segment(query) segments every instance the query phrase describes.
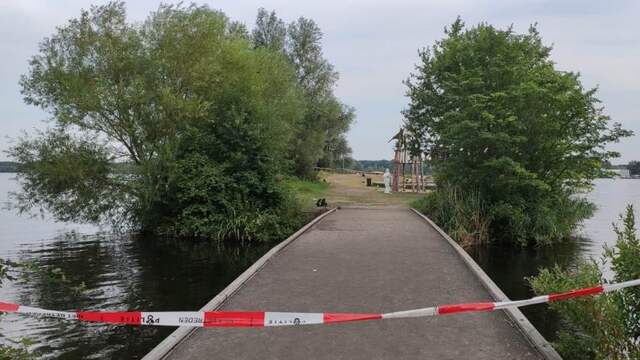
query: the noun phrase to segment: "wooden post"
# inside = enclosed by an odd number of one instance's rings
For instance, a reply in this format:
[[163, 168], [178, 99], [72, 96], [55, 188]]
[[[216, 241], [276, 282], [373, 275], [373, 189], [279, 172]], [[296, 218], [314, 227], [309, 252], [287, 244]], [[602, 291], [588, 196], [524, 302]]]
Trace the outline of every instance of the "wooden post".
[[418, 192], [421, 192], [422, 190], [422, 184], [421, 167], [421, 160], [422, 159], [418, 158], [417, 163], [417, 167], [416, 172], [417, 170], [418, 186]]
[[417, 165], [417, 163], [415, 159], [415, 158], [412, 157], [412, 192], [417, 192], [418, 188]]
[[406, 158], [406, 152], [403, 148], [402, 153], [402, 180], [401, 191], [405, 192], [406, 178], [405, 172]]
[[397, 193], [398, 189], [399, 175], [400, 161], [400, 157], [401, 155], [399, 151], [399, 149], [396, 145], [396, 148], [394, 156], [394, 164], [392, 178], [392, 191]]
[[420, 182], [421, 184], [420, 167], [419, 169], [420, 159], [416, 160], [416, 176], [417, 188], [417, 192], [419, 192], [421, 191], [421, 187]]
[[422, 186], [422, 190], [423, 192], [426, 191], [425, 180], [424, 169], [424, 165], [421, 156], [420, 164], [421, 180]]

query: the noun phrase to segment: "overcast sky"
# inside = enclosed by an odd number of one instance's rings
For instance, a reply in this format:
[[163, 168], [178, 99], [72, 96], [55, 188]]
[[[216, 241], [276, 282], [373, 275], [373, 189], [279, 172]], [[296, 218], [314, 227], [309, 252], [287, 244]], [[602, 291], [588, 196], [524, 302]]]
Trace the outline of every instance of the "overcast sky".
[[[367, 0], [279, 1], [226, 0], [197, 2], [225, 12], [231, 19], [241, 21], [252, 27], [258, 7], [275, 10], [287, 23], [302, 15], [316, 21], [324, 33], [324, 54], [341, 74], [336, 94], [344, 102], [356, 108], [356, 122], [348, 136], [356, 159], [388, 159], [392, 157], [392, 147], [386, 142], [399, 127], [402, 120], [400, 112], [407, 104], [403, 80], [407, 78], [417, 60], [417, 50], [443, 37], [443, 28], [454, 21], [459, 14], [468, 26], [484, 21], [503, 28], [513, 24], [517, 32], [524, 32], [530, 24], [537, 23], [545, 43], [554, 45], [552, 57], [561, 70], [581, 71], [583, 84], [588, 87], [597, 86], [607, 113], [616, 121], [640, 135], [640, 113], [637, 104], [640, 99], [640, 1], [589, 1], [585, 0], [529, 1], [413, 0], [379, 1]], [[54, 33], [55, 26], [63, 24], [70, 18], [78, 16], [81, 9], [107, 1], [73, 0], [0, 0], [0, 153], [0, 161], [8, 158], [3, 152], [21, 132], [47, 127], [42, 121], [49, 117], [43, 111], [23, 103], [18, 84], [19, 76], [27, 71], [27, 60], [36, 53], [39, 40]], [[611, 148], [622, 152], [622, 158], [613, 163], [640, 160], [640, 136], [635, 136]], [[141, 21], [159, 5], [160, 1], [127, 1], [128, 17], [134, 21]]]

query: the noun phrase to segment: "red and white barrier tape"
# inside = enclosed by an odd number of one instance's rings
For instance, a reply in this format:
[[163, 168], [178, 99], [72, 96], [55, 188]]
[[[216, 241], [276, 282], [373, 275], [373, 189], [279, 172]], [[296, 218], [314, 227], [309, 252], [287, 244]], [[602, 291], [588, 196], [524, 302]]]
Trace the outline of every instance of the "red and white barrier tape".
[[0, 302], [0, 312], [17, 313], [38, 317], [54, 318], [124, 325], [181, 326], [200, 327], [252, 327], [326, 324], [353, 321], [376, 320], [396, 318], [409, 318], [442, 315], [469, 312], [485, 312], [503, 309], [564, 300], [589, 295], [594, 295], [640, 285], [640, 279], [614, 284], [607, 284], [555, 294], [538, 296], [526, 300], [494, 302], [462, 303], [380, 314], [370, 313], [310, 313], [276, 312], [220, 311], [192, 312], [106, 312], [80, 311], [72, 312], [48, 310], [15, 304]]

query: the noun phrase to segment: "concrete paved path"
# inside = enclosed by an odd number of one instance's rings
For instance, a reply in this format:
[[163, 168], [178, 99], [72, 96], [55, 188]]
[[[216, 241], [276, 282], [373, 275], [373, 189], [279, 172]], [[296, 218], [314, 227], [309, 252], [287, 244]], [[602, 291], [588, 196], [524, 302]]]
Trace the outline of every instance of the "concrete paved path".
[[[385, 312], [410, 309], [440, 304], [474, 301], [492, 301], [491, 297], [449, 244], [428, 224], [408, 209], [388, 209], [342, 209], [326, 217], [272, 259], [233, 296], [222, 305], [221, 310], [252, 310], [318, 312]], [[199, 329], [186, 339], [168, 356], [172, 359], [537, 359], [542, 358], [501, 312], [476, 314], [464, 314], [431, 318], [403, 319], [302, 327], [262, 328], [250, 329], [218, 328]]]

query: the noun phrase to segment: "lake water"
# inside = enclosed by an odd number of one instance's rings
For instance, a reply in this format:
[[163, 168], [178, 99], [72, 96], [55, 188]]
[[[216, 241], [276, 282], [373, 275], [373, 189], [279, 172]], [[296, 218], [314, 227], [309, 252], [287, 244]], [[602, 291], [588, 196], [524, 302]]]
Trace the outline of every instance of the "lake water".
[[[15, 281], [5, 281], [0, 289], [0, 301], [11, 302], [57, 310], [85, 309], [90, 310], [197, 310], [220, 291], [266, 251], [268, 247], [219, 249], [210, 243], [199, 243], [108, 235], [106, 231], [92, 226], [56, 223], [46, 218], [28, 218], [3, 209], [0, 213], [0, 258], [8, 258], [27, 264], [23, 274]], [[532, 296], [525, 277], [536, 275], [538, 267], [548, 267], [558, 263], [565, 266], [587, 256], [599, 256], [603, 243], [611, 244], [616, 240], [610, 225], [624, 209], [627, 203], [633, 203], [640, 210], [640, 180], [597, 180], [595, 189], [588, 197], [599, 206], [595, 216], [585, 223], [576, 242], [539, 250], [518, 250], [496, 247], [476, 249], [470, 253], [512, 300]], [[118, 326], [30, 318], [9, 314], [0, 317], [0, 333], [4, 340], [26, 338], [35, 340], [35, 348], [43, 357], [67, 359], [126, 358], [140, 358], [171, 332], [174, 328]], [[553, 338], [558, 323], [543, 304], [522, 309], [537, 328], [549, 339]], [[7, 192], [18, 190], [12, 174], [0, 174], [0, 204], [7, 204]]]
[[[250, 248], [220, 248], [208, 242], [188, 242], [110, 235], [94, 226], [55, 223], [50, 219], [18, 216], [13, 212], [2, 209], [0, 213], [0, 258], [17, 260], [26, 266], [16, 281], [5, 281], [0, 289], [0, 301], [10, 302], [56, 310], [141, 310], [156, 311], [179, 310], [189, 311], [198, 310], [269, 249], [265, 246]], [[87, 358], [137, 359], [141, 357], [175, 329], [167, 327], [149, 327], [115, 326], [90, 323], [29, 318], [7, 313], [0, 318], [0, 333], [3, 341], [29, 338], [35, 341], [34, 349], [46, 358], [74, 359]], [[0, 173], [0, 204], [7, 204], [7, 192], [17, 190], [18, 184], [12, 179], [16, 174]]]
[[[593, 217], [585, 221], [576, 234], [576, 241], [542, 249], [518, 249], [496, 246], [478, 248], [467, 250], [484, 270], [505, 293], [509, 297], [514, 300], [527, 298], [534, 295], [529, 286], [526, 278], [536, 275], [540, 267], [551, 267], [557, 264], [561, 266], [569, 266], [582, 259], [593, 258], [600, 259], [602, 252], [603, 245], [607, 244], [611, 246], [615, 244], [616, 236], [612, 229], [612, 222], [620, 223], [619, 215], [625, 212], [627, 204], [633, 204], [636, 216], [636, 224], [640, 223], [640, 179], [597, 179], [595, 185], [594, 190], [587, 195], [588, 200], [596, 204], [597, 209]], [[558, 327], [558, 320], [554, 313], [548, 311], [547, 305], [536, 305], [523, 308], [522, 311], [539, 331], [549, 340], [555, 339], [555, 334]], [[605, 275], [609, 272], [605, 268]]]

